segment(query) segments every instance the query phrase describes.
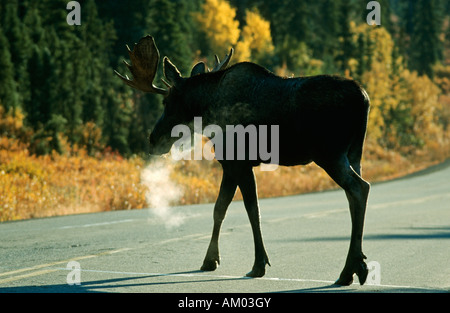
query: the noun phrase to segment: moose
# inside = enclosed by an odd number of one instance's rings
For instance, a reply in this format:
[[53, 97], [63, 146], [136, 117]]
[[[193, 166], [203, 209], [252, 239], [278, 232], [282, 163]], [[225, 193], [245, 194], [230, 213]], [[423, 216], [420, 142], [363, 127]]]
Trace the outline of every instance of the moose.
[[[362, 250], [363, 229], [370, 184], [361, 177], [361, 160], [366, 133], [370, 100], [365, 90], [354, 80], [334, 75], [322, 75], [306, 77], [281, 77], [258, 65], [250, 62], [240, 62], [228, 67], [233, 51], [233, 47], [222, 62], [216, 55], [214, 69], [208, 69], [203, 61], [192, 67], [190, 77], [182, 77], [178, 69], [166, 56], [163, 60], [164, 83], [168, 89], [156, 87], [153, 82], [156, 75], [160, 56], [153, 37], [145, 36], [131, 49], [127, 46], [131, 64], [124, 61], [132, 75], [132, 79], [115, 72], [127, 85], [144, 92], [163, 95], [164, 111], [149, 136], [150, 154], [161, 155], [169, 152], [175, 140], [171, 135], [171, 130], [175, 125], [191, 123], [195, 117], [202, 117], [204, 122], [225, 125], [238, 123], [242, 125], [279, 125], [279, 166], [305, 165], [314, 162], [319, 166], [344, 190], [349, 203], [352, 226], [350, 244], [344, 267], [335, 285], [351, 285], [355, 273], [361, 285], [366, 281], [368, 270]], [[260, 212], [253, 168], [269, 161], [260, 159], [225, 159], [219, 161], [223, 170], [219, 193], [214, 206], [212, 237], [201, 270], [213, 271], [220, 265], [219, 246], [219, 233], [228, 208], [238, 187], [241, 191], [245, 208], [249, 218], [253, 235], [255, 259], [251, 271], [245, 275], [251, 277], [263, 277], [270, 262], [263, 241], [260, 223]]]

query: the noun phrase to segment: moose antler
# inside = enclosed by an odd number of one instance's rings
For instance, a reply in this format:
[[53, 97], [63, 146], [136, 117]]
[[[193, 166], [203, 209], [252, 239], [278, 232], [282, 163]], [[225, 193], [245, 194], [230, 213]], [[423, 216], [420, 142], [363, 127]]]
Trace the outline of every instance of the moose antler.
[[157, 87], [152, 84], [156, 74], [160, 56], [153, 37], [148, 35], [149, 36], [143, 37], [134, 47], [132, 52], [127, 44], [127, 47], [131, 62], [131, 65], [125, 61], [123, 61], [132, 74], [134, 80], [130, 80], [127, 75], [124, 76], [116, 71], [115, 72], [126, 84], [134, 88], [146, 92], [167, 95], [168, 91]]
[[216, 72], [226, 68], [228, 65], [231, 58], [233, 54], [234, 50], [233, 48], [230, 49], [230, 53], [226, 55], [224, 60], [221, 63], [219, 58], [216, 54], [215, 57], [216, 63], [214, 68], [210, 71], [212, 72]]

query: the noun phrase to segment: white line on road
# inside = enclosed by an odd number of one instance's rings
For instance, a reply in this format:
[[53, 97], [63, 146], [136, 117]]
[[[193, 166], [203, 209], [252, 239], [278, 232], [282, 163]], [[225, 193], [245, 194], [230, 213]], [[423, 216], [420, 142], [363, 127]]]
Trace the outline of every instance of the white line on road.
[[135, 221], [135, 219], [127, 219], [123, 220], [120, 220], [107, 222], [93, 223], [89, 224], [73, 225], [63, 226], [58, 228], [58, 229], [62, 229], [81, 228], [91, 227], [108, 225], [123, 223], [126, 223]]
[[[31, 267], [24, 268], [7, 272], [0, 273], [0, 276], [12, 276], [8, 278], [0, 279], [0, 284], [6, 283], [27, 278], [47, 274], [58, 270], [60, 269], [53, 269], [49, 267], [56, 265], [68, 263], [70, 261], [78, 261], [91, 258], [107, 255], [109, 255], [130, 250], [132, 248], [122, 248], [118, 249], [85, 256], [75, 257], [70, 259], [43, 264], [41, 264]], [[16, 275], [17, 274], [30, 271], [38, 270], [38, 269], [45, 269], [42, 270], [37, 271], [26, 274]], [[43, 268], [49, 268], [48, 270]]]
[[[313, 279], [291, 278], [284, 278], [266, 277], [254, 278], [242, 276], [221, 275], [217, 275], [196, 273], [160, 273], [138, 272], [109, 271], [103, 270], [98, 270], [80, 269], [81, 272], [100, 273], [119, 275], [132, 276], [166, 277], [194, 277], [207, 278], [220, 279], [241, 280], [254, 279], [266, 281], [295, 282], [306, 282], [311, 283], [330, 284], [330, 285], [334, 284], [334, 281], [323, 280]], [[448, 291], [441, 288], [424, 287], [397, 285], [371, 284], [365, 284], [364, 286], [378, 287], [393, 288], [410, 289], [431, 290], [435, 291], [437, 290]], [[58, 270], [67, 271], [67, 268], [53, 268], [50, 270]], [[352, 285], [360, 286], [360, 284], [355, 282]], [[336, 285], [336, 289], [337, 288], [341, 287]]]

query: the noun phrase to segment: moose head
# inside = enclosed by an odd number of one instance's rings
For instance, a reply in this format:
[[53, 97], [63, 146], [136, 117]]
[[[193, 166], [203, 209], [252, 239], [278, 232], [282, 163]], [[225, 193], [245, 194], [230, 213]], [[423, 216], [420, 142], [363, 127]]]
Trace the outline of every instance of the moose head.
[[132, 50], [127, 46], [131, 64], [124, 62], [132, 74], [133, 79], [129, 79], [126, 75], [124, 76], [116, 71], [114, 72], [128, 85], [143, 92], [163, 95], [164, 112], [157, 122], [149, 138], [150, 146], [150, 154], [159, 155], [164, 154], [169, 152], [176, 138], [171, 137], [171, 131], [173, 127], [179, 124], [186, 124], [193, 120], [194, 116], [192, 111], [187, 110], [184, 104], [186, 96], [188, 93], [188, 81], [191, 77], [209, 72], [217, 72], [226, 68], [233, 54], [233, 47], [222, 62], [216, 54], [215, 58], [216, 64], [212, 70], [207, 69], [204, 62], [199, 62], [192, 68], [190, 77], [186, 78], [182, 76], [176, 66], [170, 61], [168, 57], [164, 57], [163, 62], [163, 71], [165, 79], [161, 81], [166, 85], [167, 89], [156, 87], [153, 82], [157, 72], [160, 55], [153, 37], [149, 35], [144, 37], [136, 44]]

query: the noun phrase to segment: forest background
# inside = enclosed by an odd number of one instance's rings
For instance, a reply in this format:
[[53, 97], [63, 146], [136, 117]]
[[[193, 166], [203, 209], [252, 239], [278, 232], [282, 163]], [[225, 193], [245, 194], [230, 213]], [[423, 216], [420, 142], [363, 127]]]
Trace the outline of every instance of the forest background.
[[[163, 109], [161, 96], [141, 93], [126, 86], [113, 74], [113, 69], [126, 73], [122, 60], [127, 58], [125, 44], [131, 46], [146, 34], [153, 35], [162, 56], [167, 55], [186, 76], [194, 63], [202, 60], [212, 66], [214, 53], [222, 56], [233, 46], [236, 52], [233, 62], [248, 60], [262, 65], [281, 76], [327, 74], [339, 74], [356, 79], [367, 89], [372, 104], [363, 162], [363, 177], [372, 182], [398, 177], [444, 160], [450, 156], [450, 2], [445, 0], [381, 0], [381, 26], [366, 24], [368, 1], [356, 0], [282, 0], [132, 0], [81, 0], [81, 26], [68, 25], [66, 18], [68, 12], [65, 0], [0, 0], [0, 221], [66, 214], [150, 207], [157, 193], [166, 193], [163, 183], [169, 181], [177, 191], [170, 204], [210, 203], [216, 199], [221, 177], [220, 165], [215, 161], [172, 161], [168, 158], [158, 160], [158, 172], [148, 170], [153, 158], [148, 155], [148, 135]], [[322, 170], [313, 164], [303, 167], [280, 168], [273, 172], [256, 171], [260, 197], [281, 196], [321, 190], [337, 187]], [[160, 67], [155, 83], [162, 75]]]

